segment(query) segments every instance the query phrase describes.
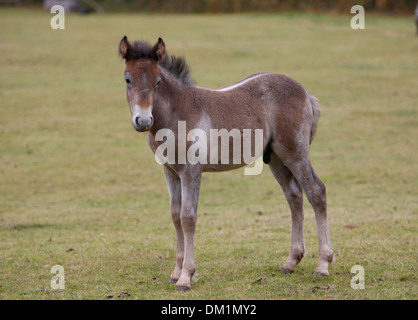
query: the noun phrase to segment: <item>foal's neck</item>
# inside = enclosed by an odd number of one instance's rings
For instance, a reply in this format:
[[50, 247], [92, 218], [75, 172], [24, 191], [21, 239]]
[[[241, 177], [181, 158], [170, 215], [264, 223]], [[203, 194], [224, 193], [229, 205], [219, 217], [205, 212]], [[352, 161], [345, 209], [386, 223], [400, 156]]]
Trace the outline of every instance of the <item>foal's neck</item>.
[[185, 85], [173, 76], [166, 70], [164, 68], [160, 68], [161, 72], [161, 83], [158, 87], [155, 94], [153, 110], [154, 124], [151, 129], [151, 131], [154, 135], [159, 130], [165, 128], [172, 128], [177, 126], [177, 122], [187, 120], [189, 111], [191, 111], [189, 107], [192, 103], [191, 101], [192, 97], [192, 88]]

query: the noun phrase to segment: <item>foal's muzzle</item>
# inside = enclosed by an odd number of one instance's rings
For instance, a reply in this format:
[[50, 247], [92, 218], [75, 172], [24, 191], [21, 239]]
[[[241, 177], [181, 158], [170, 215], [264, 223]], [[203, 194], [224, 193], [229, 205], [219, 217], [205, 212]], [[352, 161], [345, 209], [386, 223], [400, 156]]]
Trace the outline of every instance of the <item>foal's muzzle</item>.
[[154, 120], [152, 115], [148, 115], [146, 116], [137, 116], [133, 117], [133, 122], [132, 120], [133, 126], [136, 131], [143, 132], [148, 131], [151, 127], [153, 124]]

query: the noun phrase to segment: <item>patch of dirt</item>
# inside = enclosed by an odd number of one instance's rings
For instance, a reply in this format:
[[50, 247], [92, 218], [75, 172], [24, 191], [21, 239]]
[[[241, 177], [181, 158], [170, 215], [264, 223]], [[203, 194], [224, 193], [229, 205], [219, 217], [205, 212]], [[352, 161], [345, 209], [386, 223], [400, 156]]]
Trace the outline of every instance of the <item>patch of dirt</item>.
[[316, 292], [318, 290], [335, 290], [339, 287], [338, 286], [332, 285], [327, 285], [325, 286], [317, 286], [313, 287], [310, 289], [312, 292]]

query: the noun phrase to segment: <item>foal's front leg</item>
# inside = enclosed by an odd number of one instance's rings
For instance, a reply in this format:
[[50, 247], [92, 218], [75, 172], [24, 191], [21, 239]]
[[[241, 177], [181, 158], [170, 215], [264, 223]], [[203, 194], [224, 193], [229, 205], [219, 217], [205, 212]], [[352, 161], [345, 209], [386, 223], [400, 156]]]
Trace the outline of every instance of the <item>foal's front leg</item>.
[[197, 167], [189, 167], [180, 175], [181, 183], [181, 208], [180, 221], [183, 232], [184, 244], [184, 256], [181, 275], [176, 284], [176, 289], [183, 291], [191, 289], [191, 279], [195, 271], [194, 244], [194, 236], [197, 218], [197, 209], [201, 178], [201, 170]]
[[184, 255], [184, 244], [183, 231], [181, 225], [180, 217], [181, 209], [181, 184], [180, 179], [175, 173], [170, 171], [170, 169], [164, 167], [167, 185], [170, 197], [170, 207], [171, 215], [176, 232], [176, 264], [175, 268], [170, 277], [170, 283], [176, 283], [181, 275], [183, 261]]

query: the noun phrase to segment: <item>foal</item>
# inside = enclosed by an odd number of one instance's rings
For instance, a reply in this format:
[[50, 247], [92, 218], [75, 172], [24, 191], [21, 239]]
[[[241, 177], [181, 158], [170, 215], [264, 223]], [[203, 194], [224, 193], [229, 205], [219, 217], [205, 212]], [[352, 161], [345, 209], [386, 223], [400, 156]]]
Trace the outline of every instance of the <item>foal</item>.
[[[254, 74], [235, 84], [218, 90], [213, 90], [197, 87], [190, 77], [189, 69], [183, 58], [166, 55], [164, 42], [160, 37], [154, 46], [142, 41], [129, 42], [126, 36], [120, 41], [119, 54], [127, 62], [124, 77], [127, 89], [127, 99], [132, 115], [132, 123], [135, 129], [140, 132], [148, 131], [148, 143], [154, 154], [164, 141], [158, 137], [159, 130], [169, 129], [175, 132], [175, 159], [179, 159], [180, 153], [186, 151], [195, 143], [201, 143], [200, 147], [212, 145], [210, 142], [186, 138], [177, 134], [181, 121], [187, 122], [187, 132], [194, 128], [198, 128], [209, 134], [211, 129], [239, 130], [242, 134], [244, 129], [263, 129], [262, 149], [264, 162], [268, 163], [271, 171], [283, 190], [291, 210], [292, 230], [290, 253], [282, 269], [283, 273], [294, 272], [305, 253], [303, 226], [303, 190], [315, 212], [319, 242], [319, 260], [315, 272], [322, 275], [329, 275], [328, 268], [333, 258], [327, 219], [326, 190], [325, 186], [312, 167], [309, 157], [309, 147], [315, 133], [320, 113], [319, 101], [306, 91], [303, 86], [294, 80], [281, 74], [263, 73]], [[163, 167], [170, 197], [171, 216], [176, 230], [176, 265], [169, 282], [176, 283], [176, 290], [187, 290], [191, 288], [190, 282], [195, 270], [194, 247], [194, 238], [197, 216], [198, 199], [202, 172], [231, 170], [246, 165], [235, 161], [202, 161], [194, 164], [188, 160], [164, 163]], [[184, 145], [187, 150], [179, 150]], [[231, 146], [228, 153], [233, 154]]]

